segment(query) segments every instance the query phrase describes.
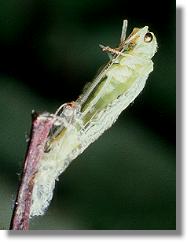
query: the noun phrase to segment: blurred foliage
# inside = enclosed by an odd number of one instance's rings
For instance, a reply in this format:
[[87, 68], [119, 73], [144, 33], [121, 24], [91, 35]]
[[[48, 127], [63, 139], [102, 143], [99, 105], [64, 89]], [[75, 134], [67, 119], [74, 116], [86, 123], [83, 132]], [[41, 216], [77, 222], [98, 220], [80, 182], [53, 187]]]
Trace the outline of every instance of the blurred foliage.
[[159, 43], [159, 49], [154, 59], [154, 71], [150, 76], [143, 92], [135, 101], [121, 116], [115, 125], [73, 162], [61, 177], [56, 187], [53, 200], [46, 214], [41, 217], [33, 218], [31, 222], [31, 229], [176, 229], [176, 208], [175, 130], [175, 2], [169, 1], [158, 1], [154, 8], [151, 1], [120, 1], [105, 0], [101, 1], [77, 0], [0, 0], [0, 118], [1, 122], [0, 129], [1, 136], [0, 149], [1, 166], [0, 175], [0, 229], [8, 229], [13, 205], [19, 180], [17, 173], [21, 173], [22, 163], [26, 147], [24, 135], [29, 132], [31, 122], [30, 115], [32, 109], [39, 111], [47, 110], [53, 112], [62, 102], [73, 100], [78, 96], [84, 84], [92, 79], [99, 67], [106, 62], [107, 58], [98, 47], [99, 42], [113, 47], [117, 46], [120, 36], [122, 20], [126, 18], [129, 22], [128, 30], [129, 34], [133, 27], [148, 25], [156, 35]]

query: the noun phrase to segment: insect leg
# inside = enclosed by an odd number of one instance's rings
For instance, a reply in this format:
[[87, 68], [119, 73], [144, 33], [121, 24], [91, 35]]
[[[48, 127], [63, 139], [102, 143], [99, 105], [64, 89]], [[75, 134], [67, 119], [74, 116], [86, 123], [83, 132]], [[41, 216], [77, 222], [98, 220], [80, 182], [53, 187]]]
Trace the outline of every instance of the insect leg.
[[48, 139], [45, 146], [45, 152], [49, 152], [51, 144], [62, 131], [65, 128], [67, 128], [74, 122], [78, 115], [80, 108], [80, 106], [75, 102], [71, 102], [69, 103], [65, 103], [60, 106], [57, 110], [53, 116], [54, 116], [54, 120], [53, 125], [51, 129], [49, 134]]
[[[106, 46], [100, 45], [100, 46], [104, 52], [115, 54], [115, 55], [119, 56], [121, 56], [119, 55], [124, 56], [124, 52], [123, 54], [121, 50], [120, 52], [117, 47], [117, 50], [115, 47], [115, 49], [108, 46]], [[115, 63], [114, 61], [113, 63]]]
[[[113, 60], [113, 56], [112, 53], [111, 53], [107, 51], [107, 54], [111, 62]], [[108, 47], [103, 46], [105, 45], [99, 44], [99, 46], [104, 52], [106, 47], [107, 48]]]

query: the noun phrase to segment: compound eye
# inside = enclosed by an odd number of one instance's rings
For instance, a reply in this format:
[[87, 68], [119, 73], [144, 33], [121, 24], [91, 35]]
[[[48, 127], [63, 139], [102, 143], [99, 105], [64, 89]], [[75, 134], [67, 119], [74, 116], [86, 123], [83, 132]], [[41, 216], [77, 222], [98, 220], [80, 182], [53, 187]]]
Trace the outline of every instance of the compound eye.
[[144, 41], [147, 43], [150, 43], [153, 39], [153, 34], [151, 32], [147, 32], [149, 33], [146, 33], [144, 37]]

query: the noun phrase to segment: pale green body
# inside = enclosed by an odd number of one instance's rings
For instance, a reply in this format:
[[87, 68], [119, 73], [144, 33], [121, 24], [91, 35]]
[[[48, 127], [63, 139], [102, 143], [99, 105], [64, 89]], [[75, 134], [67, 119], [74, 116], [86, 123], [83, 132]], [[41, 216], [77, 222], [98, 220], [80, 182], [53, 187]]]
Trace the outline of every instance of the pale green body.
[[[149, 59], [142, 58], [137, 55], [134, 55], [134, 53], [132, 50], [131, 56], [127, 50], [127, 56], [121, 56], [117, 59], [118, 63], [112, 65], [110, 69], [107, 72], [105, 76], [90, 95], [86, 103], [82, 108], [82, 112], [84, 113], [83, 120], [84, 123], [89, 121], [91, 119], [98, 113], [103, 110], [115, 100], [123, 94], [125, 94], [138, 79], [148, 75], [153, 69], [153, 62]], [[93, 103], [96, 97], [97, 100], [96, 103]]]
[[[60, 125], [54, 136], [50, 137], [50, 150], [44, 154], [39, 163], [38, 171], [35, 177], [35, 184], [33, 190], [30, 216], [38, 215], [42, 215], [52, 198], [55, 181], [71, 162], [74, 159], [81, 153], [107, 129], [115, 122], [120, 114], [139, 94], [143, 89], [149, 74], [153, 69], [153, 63], [151, 59], [155, 53], [157, 48], [157, 43], [154, 34], [150, 35], [152, 41], [148, 41], [148, 26], [141, 29], [134, 29], [132, 34], [126, 39], [125, 43], [121, 43], [121, 47], [104, 69], [84, 91], [75, 103], [76, 107], [72, 110], [80, 110], [72, 115], [73, 119], [60, 117]], [[64, 110], [62, 114], [66, 117]]]

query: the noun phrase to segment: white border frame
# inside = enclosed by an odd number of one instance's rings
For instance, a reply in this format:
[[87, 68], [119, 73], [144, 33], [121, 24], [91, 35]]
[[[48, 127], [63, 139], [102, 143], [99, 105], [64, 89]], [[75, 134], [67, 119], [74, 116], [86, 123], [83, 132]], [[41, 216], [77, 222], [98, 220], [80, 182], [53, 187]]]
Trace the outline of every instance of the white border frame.
[[177, 76], [177, 146], [177, 231], [161, 231], [159, 235], [157, 235], [156, 231], [62, 231], [45, 231], [34, 231], [22, 232], [16, 231], [11, 233], [10, 231], [0, 231], [0, 238], [5, 241], [10, 239], [16, 241], [31, 240], [35, 239], [35, 242], [50, 241], [58, 241], [60, 240], [64, 242], [71, 241], [92, 241], [97, 242], [104, 241], [127, 241], [125, 242], [134, 241], [132, 242], [141, 241], [157, 241], [164, 242], [181, 241], [188, 241], [188, 216], [187, 212], [188, 196], [187, 186], [188, 182], [188, 174], [186, 174], [188, 166], [188, 128], [184, 125], [188, 124], [188, 65], [186, 69], [188, 55], [186, 43], [188, 43], [188, 14], [187, 10], [188, 6], [188, 1], [184, 0], [177, 0]]

